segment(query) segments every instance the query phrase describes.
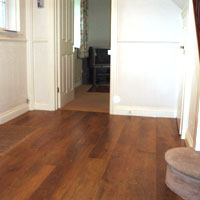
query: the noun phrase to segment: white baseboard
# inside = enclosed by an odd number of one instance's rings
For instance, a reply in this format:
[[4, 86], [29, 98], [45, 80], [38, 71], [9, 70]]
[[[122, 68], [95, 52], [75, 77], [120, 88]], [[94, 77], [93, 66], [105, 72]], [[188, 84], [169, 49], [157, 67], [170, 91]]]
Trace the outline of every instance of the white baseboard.
[[113, 113], [111, 114], [120, 115], [137, 116], [150, 117], [154, 117], [171, 118], [176, 118], [177, 116], [177, 112], [176, 110], [164, 109], [149, 108], [143, 107], [124, 106], [114, 106]]
[[48, 111], [55, 111], [55, 108], [48, 104], [35, 103], [34, 106], [34, 110]]
[[7, 122], [27, 112], [28, 110], [29, 112], [29, 106], [27, 104], [23, 104], [23, 105], [18, 106], [9, 110], [5, 112], [0, 114], [0, 124], [6, 123]]
[[80, 81], [75, 81], [74, 84], [74, 88], [76, 88], [82, 85], [82, 80], [78, 80]]
[[194, 142], [192, 137], [191, 134], [187, 128], [186, 138], [185, 141], [186, 139], [185, 143], [186, 141], [187, 146], [192, 147], [193, 147], [193, 143], [194, 145], [193, 141]]

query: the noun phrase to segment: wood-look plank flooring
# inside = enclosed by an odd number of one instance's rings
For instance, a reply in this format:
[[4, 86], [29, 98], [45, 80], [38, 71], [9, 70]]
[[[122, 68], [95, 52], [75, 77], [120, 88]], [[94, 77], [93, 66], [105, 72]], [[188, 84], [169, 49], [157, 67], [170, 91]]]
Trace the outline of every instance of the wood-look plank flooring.
[[182, 200], [165, 186], [165, 176], [166, 164], [164, 160], [164, 153], [170, 148], [185, 145], [178, 136], [176, 123], [175, 119], [144, 118], [140, 117], [116, 116], [100, 113], [93, 113], [69, 111], [43, 112], [41, 111], [32, 111], [2, 126], [15, 130], [17, 135], [20, 128], [30, 130], [32, 131], [31, 135], [4, 155], [0, 157], [0, 200]]

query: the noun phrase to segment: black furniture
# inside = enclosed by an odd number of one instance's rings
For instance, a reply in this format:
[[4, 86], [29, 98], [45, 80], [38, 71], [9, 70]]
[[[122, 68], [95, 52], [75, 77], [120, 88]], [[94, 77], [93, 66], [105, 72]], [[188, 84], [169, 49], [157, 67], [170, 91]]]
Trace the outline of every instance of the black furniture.
[[90, 47], [89, 50], [89, 66], [91, 73], [90, 72], [91, 79], [90, 79], [93, 84], [93, 86], [100, 85], [109, 85], [110, 81], [110, 55], [108, 55], [108, 48], [100, 48]]

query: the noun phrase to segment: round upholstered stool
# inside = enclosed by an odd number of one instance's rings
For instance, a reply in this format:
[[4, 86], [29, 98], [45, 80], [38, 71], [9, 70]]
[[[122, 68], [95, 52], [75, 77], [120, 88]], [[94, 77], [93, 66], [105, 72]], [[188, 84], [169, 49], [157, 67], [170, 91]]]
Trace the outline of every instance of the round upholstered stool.
[[167, 164], [166, 181], [166, 185], [174, 192], [186, 200], [200, 200], [200, 152], [196, 152], [191, 148], [186, 148], [182, 147], [184, 148], [175, 148], [170, 150], [166, 152], [165, 157]]

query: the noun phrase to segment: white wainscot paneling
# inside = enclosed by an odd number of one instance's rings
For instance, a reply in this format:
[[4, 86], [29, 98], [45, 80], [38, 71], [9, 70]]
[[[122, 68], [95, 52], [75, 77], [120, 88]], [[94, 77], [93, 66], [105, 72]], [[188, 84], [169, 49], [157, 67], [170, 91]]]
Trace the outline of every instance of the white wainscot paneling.
[[[134, 110], [140, 111], [141, 114], [143, 109], [145, 113], [150, 113], [149, 116], [168, 116], [175, 117], [177, 108], [178, 80], [178, 75], [177, 52], [179, 48], [179, 45], [175, 43], [133, 43], [118, 43], [118, 53], [117, 70], [116, 94], [114, 95], [120, 97], [120, 102], [115, 105], [115, 113], [120, 113], [124, 112], [128, 114], [134, 115]], [[121, 108], [122, 112], [118, 112]], [[148, 114], [143, 115], [148, 117]]]
[[24, 41], [1, 41], [0, 48], [0, 87], [0, 113], [4, 113], [11, 110], [12, 109], [25, 104], [26, 103], [27, 93], [27, 88], [26, 67], [26, 42]]
[[48, 109], [50, 97], [50, 82], [49, 84], [50, 78], [50, 72], [48, 60], [48, 43], [34, 43], [33, 47], [34, 51], [33, 51], [34, 75], [34, 85], [35, 101], [35, 105], [36, 109]]
[[67, 56], [62, 56], [62, 67], [61, 65], [62, 69], [61, 80], [62, 85], [61, 86], [61, 90], [62, 94], [65, 94], [72, 91], [73, 89], [73, 55], [65, 55]]
[[[71, 31], [73, 28], [73, 24], [71, 20], [73, 18], [71, 17], [73, 14], [73, 4], [72, 0], [62, 0], [62, 6], [63, 12], [62, 12], [64, 16], [61, 18], [65, 20], [62, 20], [62, 27], [68, 27], [66, 28], [62, 28], [62, 39], [68, 42], [73, 42], [73, 31]], [[67, 12], [65, 11], [66, 9], [67, 11]]]

